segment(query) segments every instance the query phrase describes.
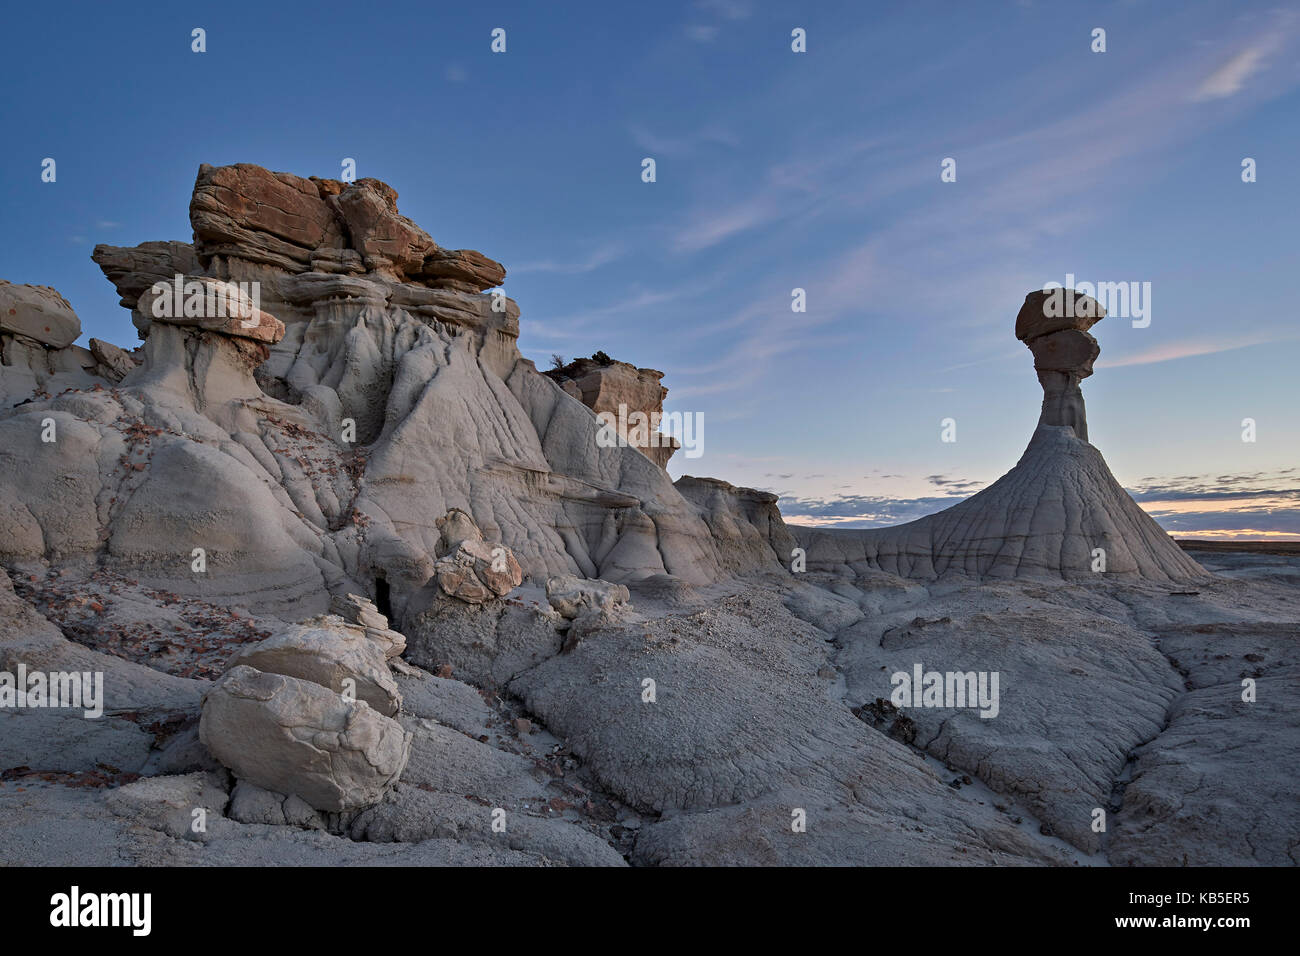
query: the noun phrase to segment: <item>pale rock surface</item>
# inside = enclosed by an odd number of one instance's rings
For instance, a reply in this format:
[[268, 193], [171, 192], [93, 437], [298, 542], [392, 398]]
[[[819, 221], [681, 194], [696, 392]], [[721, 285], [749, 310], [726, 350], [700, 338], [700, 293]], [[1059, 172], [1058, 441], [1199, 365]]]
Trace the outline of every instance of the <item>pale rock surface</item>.
[[[197, 714], [205, 682], [171, 675], [107, 654], [97, 652], [69, 640], [54, 626], [15, 594], [9, 576], [0, 569], [0, 670], [15, 674], [21, 662], [29, 671], [103, 673], [103, 705], [105, 714], [138, 713], [152, 718], [180, 714]], [[0, 710], [0, 722], [13, 712]]]
[[0, 710], [0, 771], [24, 767], [36, 772], [56, 772], [69, 773], [100, 770], [113, 773], [139, 773], [148, 759], [154, 738], [130, 720], [105, 716], [95, 719], [87, 719], [79, 709], [75, 711], [32, 708], [13, 710]]
[[563, 617], [570, 620], [589, 613], [609, 615], [628, 602], [630, 596], [627, 587], [600, 580], [588, 580], [566, 575], [549, 578], [546, 583], [546, 597], [552, 608]]
[[440, 593], [417, 598], [403, 621], [402, 630], [408, 637], [407, 660], [434, 673], [442, 666], [450, 666], [456, 676], [490, 687], [504, 686], [515, 676], [560, 652], [564, 639], [559, 629], [564, 620], [547, 605], [544, 609], [506, 601], [497, 601], [476, 605], [445, 598]]
[[163, 775], [179, 775], [200, 771], [225, 771], [203, 744], [199, 737], [198, 718], [197, 713], [184, 729], [160, 741], [156, 739], [155, 746], [141, 772], [144, 776]]
[[865, 619], [838, 632], [843, 647], [834, 661], [846, 681], [847, 699], [865, 705], [892, 698], [894, 673], [912, 676], [918, 663], [925, 672], [999, 674], [996, 715], [983, 718], [975, 701], [957, 700], [959, 707], [905, 706], [886, 717], [887, 730], [902, 717], [914, 744], [961, 771], [977, 776], [999, 793], [1011, 795], [1060, 837], [1091, 854], [1101, 850], [1100, 836], [1092, 831], [1092, 809], [1109, 805], [1113, 783], [1123, 771], [1129, 751], [1160, 733], [1167, 709], [1183, 689], [1181, 678], [1145, 635], [1101, 614], [1055, 606], [999, 584], [932, 596], [927, 605]]
[[[690, 615], [643, 621], [612, 630], [520, 676], [510, 685], [552, 729], [562, 733], [603, 785], [635, 807], [665, 815], [637, 840], [647, 862], [701, 861], [731, 865], [838, 859], [833, 847], [849, 845], [864, 853], [883, 816], [906, 818], [928, 836], [899, 842], [918, 858], [938, 859], [924, 844], [974, 846], [977, 860], [1048, 859], [991, 808], [959, 799], [902, 745], [868, 728], [832, 699], [835, 679], [824, 677], [824, 636], [790, 617], [774, 594], [752, 591], [710, 601], [708, 608]], [[811, 832], [827, 822], [826, 810], [839, 820], [812, 848], [788, 839], [793, 810], [807, 810]], [[643, 700], [645, 678], [655, 680], [655, 702]], [[884, 861], [885, 851], [865, 858]]]
[[372, 601], [363, 596], [349, 593], [345, 595], [335, 595], [331, 597], [329, 613], [363, 629], [368, 639], [376, 642], [382, 649], [386, 659], [391, 660], [400, 656], [406, 648], [406, 639], [404, 635], [390, 628], [387, 617], [380, 613]]
[[539, 853], [511, 849], [501, 844], [463, 842], [445, 836], [416, 844], [356, 842], [316, 830], [284, 826], [248, 825], [210, 813], [207, 832], [194, 839], [177, 839], [168, 832], [167, 810], [160, 804], [120, 814], [108, 808], [103, 794], [93, 791], [30, 783], [20, 792], [12, 786], [0, 785], [0, 812], [7, 824], [0, 828], [0, 862], [17, 865], [32, 860], [62, 866], [317, 866], [333, 868], [343, 866], [545, 866], [557, 863]]
[[321, 830], [329, 829], [328, 815], [323, 815], [294, 794], [287, 795], [265, 790], [245, 780], [237, 780], [230, 793], [229, 814], [231, 819], [248, 824], [286, 825]]
[[400, 693], [387, 665], [383, 649], [359, 628], [330, 628], [327, 618], [289, 626], [263, 641], [238, 652], [230, 661], [229, 666], [245, 665], [266, 673], [279, 674], [313, 682], [337, 694], [343, 694], [349, 680], [356, 698], [369, 704], [377, 713], [390, 717], [397, 714], [401, 705]]
[[471, 737], [478, 738], [487, 734], [493, 721], [493, 713], [480, 694], [470, 685], [457, 680], [435, 676], [417, 669], [413, 676], [398, 676], [396, 680], [403, 696], [403, 713], [412, 717], [428, 719], [456, 730]]
[[199, 733], [210, 752], [237, 776], [269, 791], [295, 794], [317, 810], [338, 812], [375, 804], [401, 773], [409, 755], [410, 737], [393, 719], [380, 715], [362, 701], [349, 701], [317, 684], [294, 677], [262, 673], [248, 666], [234, 666], [205, 695]]
[[482, 846], [536, 855], [548, 863], [575, 866], [626, 866], [626, 862], [605, 840], [573, 823], [557, 819], [540, 819], [525, 812], [507, 812], [505, 831], [492, 831], [492, 806], [466, 800], [463, 796], [428, 790], [402, 782], [395, 787], [381, 804], [360, 814], [351, 826], [352, 837], [379, 844], [396, 843], [419, 844], [436, 839], [455, 840], [462, 845], [474, 847]]
[[185, 775], [151, 777], [135, 781], [106, 793], [104, 801], [109, 810], [132, 826], [145, 827], [163, 832], [174, 839], [201, 841], [207, 840], [207, 820], [203, 819], [202, 826], [196, 826], [195, 810], [203, 810], [208, 817], [220, 817], [229, 801], [224, 773], [196, 771]]
[[754, 489], [735, 486], [719, 479], [684, 475], [673, 484], [678, 492], [699, 510], [713, 539], [725, 545], [719, 549], [719, 560], [725, 569], [734, 573], [770, 572], [789, 568], [796, 541], [782, 519], [775, 494]]
[[69, 303], [54, 288], [31, 285], [17, 285], [5, 280], [0, 280], [0, 333], [23, 336], [49, 348], [62, 349], [71, 345], [81, 333], [80, 321]]

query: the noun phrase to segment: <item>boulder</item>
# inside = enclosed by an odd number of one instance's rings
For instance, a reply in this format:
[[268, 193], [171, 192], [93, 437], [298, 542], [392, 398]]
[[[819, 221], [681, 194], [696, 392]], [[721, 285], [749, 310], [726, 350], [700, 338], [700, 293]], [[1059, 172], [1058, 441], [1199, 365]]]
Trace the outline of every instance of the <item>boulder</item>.
[[267, 791], [296, 795], [317, 811], [342, 812], [376, 804], [401, 773], [409, 756], [410, 736], [395, 720], [379, 714], [363, 701], [349, 701], [318, 684], [290, 676], [265, 673], [248, 666], [234, 666], [205, 694], [200, 725], [200, 738], [216, 758], [236, 775]]
[[69, 303], [54, 288], [34, 285], [19, 285], [0, 279], [0, 332], [25, 336], [50, 348], [59, 349], [69, 347], [81, 333], [80, 321]]
[[239, 652], [231, 659], [230, 666], [245, 665], [267, 673], [274, 673], [311, 681], [340, 695], [348, 689], [348, 680], [355, 696], [385, 716], [394, 716], [401, 708], [401, 695], [387, 665], [382, 645], [370, 639], [362, 628], [333, 628], [326, 625], [330, 618], [323, 618], [320, 624], [292, 625], [266, 639]]
[[485, 541], [481, 532], [468, 514], [458, 509], [453, 509], [436, 523], [441, 532], [439, 550], [442, 555], [436, 563], [434, 575], [444, 594], [472, 604], [481, 603], [495, 597], [503, 597], [522, 583], [522, 571], [511, 550], [503, 545], [494, 545]]
[[1104, 308], [1093, 298], [1071, 289], [1034, 290], [1027, 295], [1015, 321], [1015, 336], [1027, 344], [1039, 337], [1064, 330], [1076, 330], [1085, 332], [1106, 315]]
[[93, 337], [89, 339], [89, 349], [96, 362], [97, 371], [112, 382], [120, 382], [123, 377], [137, 367], [137, 362], [125, 349]]
[[550, 577], [546, 583], [546, 594], [548, 602], [562, 617], [571, 620], [588, 613], [610, 614], [629, 600], [630, 594], [626, 586], [599, 580], [587, 580], [568, 575]]

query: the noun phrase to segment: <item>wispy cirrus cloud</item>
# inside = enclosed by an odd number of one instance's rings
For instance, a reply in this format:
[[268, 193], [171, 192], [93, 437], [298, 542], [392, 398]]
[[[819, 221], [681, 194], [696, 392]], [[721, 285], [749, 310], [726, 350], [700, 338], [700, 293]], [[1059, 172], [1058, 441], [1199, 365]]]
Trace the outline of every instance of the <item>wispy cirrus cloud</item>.
[[1264, 63], [1265, 53], [1264, 47], [1247, 47], [1203, 80], [1193, 96], [1194, 100], [1214, 99], [1227, 97], [1241, 91], [1249, 77], [1258, 71]]
[[1295, 11], [1279, 12], [1278, 16], [1267, 32], [1250, 41], [1220, 65], [1207, 74], [1197, 87], [1192, 97], [1193, 101], [1221, 99], [1233, 96], [1245, 89], [1248, 81], [1266, 67], [1271, 57], [1284, 45], [1287, 34], [1293, 29], [1296, 19]]
[[694, 5], [695, 15], [700, 19], [685, 26], [684, 31], [687, 38], [698, 43], [708, 43], [716, 39], [721, 31], [723, 23], [729, 21], [733, 22], [746, 19], [751, 15], [752, 9], [749, 3], [742, 0], [699, 0]]
[[1203, 339], [1164, 343], [1127, 355], [1100, 358], [1097, 363], [1097, 368], [1113, 368], [1154, 364], [1186, 358], [1221, 353], [1256, 346], [1300, 339], [1300, 333], [1273, 332], [1248, 335], [1233, 339]]
[[577, 259], [553, 260], [542, 260], [522, 263], [511, 267], [511, 273], [534, 273], [579, 274], [588, 273], [616, 261], [625, 254], [625, 245], [621, 242], [610, 242], [595, 249], [585, 256]]
[[[1004, 327], [990, 324], [988, 310], [970, 308], [972, 303], [1013, 301], [1044, 278], [1019, 276], [1004, 264], [1032, 259], [1044, 245], [1067, 246], [1069, 234], [1093, 228], [1108, 210], [1092, 198], [1118, 167], [1159, 171], [1159, 163], [1134, 164], [1135, 159], [1159, 155], [1206, 134], [1206, 115], [1188, 103], [1187, 89], [1209, 82], [1216, 72], [1210, 52], [1192, 58], [1181, 52], [1149, 68], [1142, 79], [1080, 109], [1039, 121], [1029, 118], [992, 139], [983, 120], [963, 129], [919, 130], [916, 136], [873, 141], [792, 136], [796, 150], [770, 165], [760, 185], [746, 195], [694, 209], [669, 240], [672, 251], [690, 255], [754, 238], [764, 243], [797, 227], [809, 233], [852, 215], [870, 224], [859, 245], [838, 255], [797, 284], [808, 289], [809, 314], [797, 317], [802, 331], [865, 312], [923, 317], [937, 339], [947, 329], [979, 327], [980, 333], [955, 338], [948, 371], [1022, 354], [1004, 347]], [[709, 391], [750, 388], [764, 373], [751, 363], [773, 360], [772, 342], [791, 341], [788, 292], [774, 286], [696, 329], [693, 337], [742, 330], [705, 369], [674, 368], [675, 375], [710, 374]], [[1292, 339], [1293, 335], [1272, 327], [1247, 336], [1200, 338], [1156, 345], [1128, 355], [1104, 354], [1099, 367], [1146, 365]], [[1210, 85], [1218, 90], [1255, 74], [1270, 52], [1296, 46], [1295, 17], [1274, 17], [1265, 32], [1247, 40], [1245, 48], [1256, 53]], [[949, 193], [935, 188], [939, 156], [959, 157], [960, 182]], [[904, 216], [873, 216], [877, 206], [910, 193], [927, 197]], [[1211, 118], [1216, 125], [1259, 103], [1269, 91], [1251, 91]], [[1120, 129], [1141, 129], [1141, 136], [1118, 135]], [[1127, 201], [1122, 191], [1110, 191], [1116, 204]], [[801, 148], [816, 141], [816, 154]], [[959, 347], [975, 354], [966, 362]]]
[[670, 136], [656, 132], [641, 124], [630, 124], [627, 131], [635, 144], [653, 158], [665, 157], [678, 158], [689, 156], [707, 146], [717, 146], [733, 148], [739, 145], [740, 140], [730, 129], [720, 123], [710, 123], [690, 132]]
[[780, 202], [776, 195], [766, 194], [753, 197], [726, 208], [709, 211], [693, 217], [691, 221], [678, 232], [673, 242], [674, 251], [685, 253], [697, 252], [715, 245], [731, 237], [757, 227], [773, 224], [784, 215], [790, 215], [791, 207]]

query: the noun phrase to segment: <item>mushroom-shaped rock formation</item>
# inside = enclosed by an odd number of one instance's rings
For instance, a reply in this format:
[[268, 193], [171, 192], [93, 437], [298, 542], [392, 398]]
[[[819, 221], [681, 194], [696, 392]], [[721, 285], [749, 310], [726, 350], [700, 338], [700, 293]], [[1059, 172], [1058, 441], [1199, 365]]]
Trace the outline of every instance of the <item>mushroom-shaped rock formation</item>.
[[256, 307], [254, 300], [236, 285], [205, 276], [179, 277], [175, 283], [158, 283], [143, 292], [135, 309], [135, 321], [145, 336], [144, 367], [124, 381], [132, 387], [154, 386], [187, 395], [195, 410], [202, 411], [227, 403], [262, 397], [262, 392], [252, 373], [269, 357], [269, 347], [284, 338], [284, 324]]
[[1090, 374], [1100, 346], [1087, 330], [1105, 315], [1096, 301], [1067, 289], [1029, 293], [1016, 321], [1016, 335], [1030, 347], [1044, 396], [1040, 421], [1021, 459], [1009, 473], [976, 495], [944, 511], [895, 527], [859, 530], [789, 528], [807, 551], [808, 569], [860, 564], [907, 577], [932, 578], [951, 573], [998, 578], [1053, 577], [1081, 580], [1104, 577], [1167, 583], [1203, 579], [1207, 574], [1137, 504], [1114, 477], [1099, 451], [1089, 443], [1080, 381]]
[[1028, 293], [1016, 321], [1016, 336], [1030, 348], [1034, 358], [1034, 366], [1044, 393], [1040, 424], [1071, 427], [1078, 438], [1086, 442], [1088, 438], [1085, 407], [1079, 383], [1093, 373], [1093, 364], [1100, 352], [1099, 344], [1087, 329], [1105, 317], [1105, 311], [1095, 299], [1068, 289], [1057, 288]]

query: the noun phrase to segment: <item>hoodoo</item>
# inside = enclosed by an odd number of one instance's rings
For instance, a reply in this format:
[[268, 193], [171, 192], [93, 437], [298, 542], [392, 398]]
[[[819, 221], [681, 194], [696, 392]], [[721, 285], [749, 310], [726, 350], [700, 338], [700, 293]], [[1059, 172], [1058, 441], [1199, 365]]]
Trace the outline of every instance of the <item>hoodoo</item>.
[[[22, 516], [0, 544], [0, 562], [89, 561], [193, 597], [238, 601], [259, 612], [324, 613], [333, 595], [362, 594], [385, 603], [397, 621], [415, 596], [423, 608], [453, 576], [445, 572], [438, 519], [459, 510], [481, 531], [483, 554], [511, 552], [513, 584], [567, 574], [618, 582], [661, 577], [689, 585], [710, 583], [735, 570], [779, 571], [778, 557], [763, 535], [732, 517], [744, 504], [732, 493], [699, 504], [680, 493], [662, 467], [672, 448], [602, 447], [597, 413], [608, 403], [658, 413], [664, 392], [658, 372], [623, 364], [586, 370], [568, 387], [542, 374], [518, 351], [519, 309], [501, 290], [506, 268], [478, 251], [445, 249], [397, 209], [397, 192], [381, 181], [310, 179], [244, 164], [200, 167], [189, 207], [194, 241], [96, 247], [93, 257], [115, 287], [144, 343], [137, 361], [119, 349], [114, 369], [71, 343], [80, 330], [74, 312], [53, 290], [0, 285], [4, 363], [0, 395], [19, 409], [0, 420], [0, 513]], [[237, 315], [204, 304], [240, 289]], [[40, 422], [54, 419], [59, 440], [42, 443]], [[194, 549], [204, 549], [206, 569], [191, 572]]]
[[1143, 511], [1113, 476], [1099, 450], [1089, 443], [1081, 380], [1091, 374], [1100, 347], [1088, 330], [1106, 314], [1098, 302], [1073, 290], [1031, 291], [1017, 316], [1014, 334], [1030, 348], [1044, 395], [1039, 425], [1016, 467], [989, 487], [953, 507], [906, 524], [881, 529], [837, 530], [791, 528], [807, 551], [809, 568], [862, 564], [907, 577], [932, 578], [951, 573], [999, 578], [1030, 577], [1088, 578], [1092, 576], [1170, 582], [1202, 579], [1206, 573]]

